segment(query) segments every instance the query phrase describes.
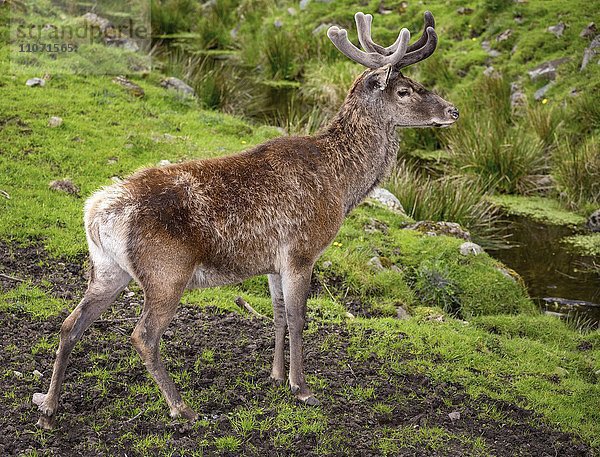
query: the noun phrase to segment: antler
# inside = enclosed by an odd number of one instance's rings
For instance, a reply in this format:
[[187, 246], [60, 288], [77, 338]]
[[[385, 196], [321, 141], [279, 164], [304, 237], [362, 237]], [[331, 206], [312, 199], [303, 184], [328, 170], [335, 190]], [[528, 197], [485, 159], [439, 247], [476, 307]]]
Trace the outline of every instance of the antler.
[[[360, 43], [367, 53], [359, 50], [348, 40], [346, 31], [335, 26], [331, 27], [328, 32], [329, 37], [339, 50], [351, 59], [370, 68], [379, 68], [384, 65], [389, 64], [398, 70], [427, 58], [433, 53], [437, 45], [437, 35], [434, 30], [435, 22], [432, 12], [426, 11], [424, 17], [424, 33], [413, 45], [407, 46], [411, 33], [406, 29], [402, 29], [396, 41], [390, 46], [384, 47], [374, 43], [371, 37], [371, 26], [373, 17], [369, 14], [365, 15], [361, 12], [356, 13], [355, 18]], [[399, 54], [399, 50], [404, 51]]]
[[366, 53], [355, 46], [348, 40], [347, 31], [336, 26], [333, 26], [328, 29], [327, 35], [336, 47], [345, 55], [351, 59], [367, 67], [375, 69], [388, 65], [394, 66], [405, 56], [410, 35], [408, 29], [403, 28], [400, 33], [396, 41], [397, 46], [393, 53], [384, 55], [377, 52], [370, 52]]

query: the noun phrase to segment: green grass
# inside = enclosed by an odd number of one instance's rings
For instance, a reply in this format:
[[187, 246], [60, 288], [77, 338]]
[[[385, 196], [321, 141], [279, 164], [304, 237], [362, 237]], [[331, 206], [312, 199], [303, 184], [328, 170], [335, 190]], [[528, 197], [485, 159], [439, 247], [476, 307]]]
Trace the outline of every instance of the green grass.
[[525, 216], [541, 222], [556, 225], [566, 225], [573, 226], [585, 224], [586, 218], [578, 214], [568, 211], [557, 201], [553, 199], [538, 197], [527, 197], [508, 195], [497, 195], [489, 198], [492, 203], [501, 207], [509, 214]]

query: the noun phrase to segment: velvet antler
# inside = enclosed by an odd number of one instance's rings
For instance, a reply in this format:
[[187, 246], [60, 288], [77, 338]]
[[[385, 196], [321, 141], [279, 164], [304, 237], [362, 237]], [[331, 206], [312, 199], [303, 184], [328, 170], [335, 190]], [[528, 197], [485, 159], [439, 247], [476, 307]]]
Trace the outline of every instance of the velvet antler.
[[[346, 31], [335, 26], [331, 27], [328, 32], [329, 37], [340, 51], [353, 60], [370, 68], [378, 68], [387, 64], [391, 65], [397, 70], [425, 59], [433, 53], [437, 45], [437, 35], [434, 30], [435, 22], [432, 12], [426, 11], [424, 17], [424, 33], [413, 45], [407, 46], [410, 35], [407, 29], [402, 29], [397, 40], [390, 46], [384, 47], [372, 41], [371, 34], [372, 15], [360, 12], [356, 13], [355, 18], [360, 43], [367, 53], [361, 51], [348, 40]], [[396, 56], [392, 59], [380, 59], [392, 56]], [[404, 52], [398, 53], [399, 49]]]

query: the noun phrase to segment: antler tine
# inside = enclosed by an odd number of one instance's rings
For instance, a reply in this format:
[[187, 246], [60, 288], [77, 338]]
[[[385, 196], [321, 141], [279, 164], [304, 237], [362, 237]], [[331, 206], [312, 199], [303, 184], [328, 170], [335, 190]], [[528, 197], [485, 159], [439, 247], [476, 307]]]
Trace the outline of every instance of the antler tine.
[[386, 65], [395, 65], [401, 62], [406, 52], [411, 33], [405, 28], [401, 30], [398, 39], [399, 45], [393, 54], [389, 55], [385, 55], [375, 52], [367, 52], [362, 51], [355, 46], [348, 40], [347, 31], [336, 26], [333, 26], [328, 29], [327, 35], [336, 47], [345, 55], [356, 62], [373, 69], [380, 68]]
[[[369, 14], [365, 14], [361, 12], [357, 12], [355, 15], [355, 19], [358, 33], [359, 41], [364, 49], [369, 52], [376, 52], [386, 56], [395, 52], [400, 42], [400, 35], [398, 38], [393, 44], [387, 47], [384, 47], [372, 41], [371, 32], [371, 28], [373, 16]], [[431, 12], [427, 11], [424, 14], [424, 31], [420, 38], [414, 43], [407, 48], [407, 52], [411, 52], [415, 50], [419, 49], [425, 45], [427, 41], [427, 35], [426, 31], [429, 27], [434, 28], [435, 26], [435, 21]]]
[[394, 66], [398, 70], [423, 60], [427, 58], [435, 51], [437, 44], [438, 38], [436, 33], [433, 27], [428, 27], [423, 35], [427, 36], [425, 44], [420, 48], [414, 51], [405, 54], [403, 58]]

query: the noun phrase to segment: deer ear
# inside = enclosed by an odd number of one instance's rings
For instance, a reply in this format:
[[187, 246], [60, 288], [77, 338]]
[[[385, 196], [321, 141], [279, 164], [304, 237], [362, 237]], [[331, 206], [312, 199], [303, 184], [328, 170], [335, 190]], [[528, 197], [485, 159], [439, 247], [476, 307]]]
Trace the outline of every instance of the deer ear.
[[391, 80], [397, 76], [399, 72], [395, 70], [392, 66], [387, 65], [383, 67], [372, 71], [366, 78], [364, 83], [366, 87], [370, 90], [378, 90], [382, 91], [385, 90]]

